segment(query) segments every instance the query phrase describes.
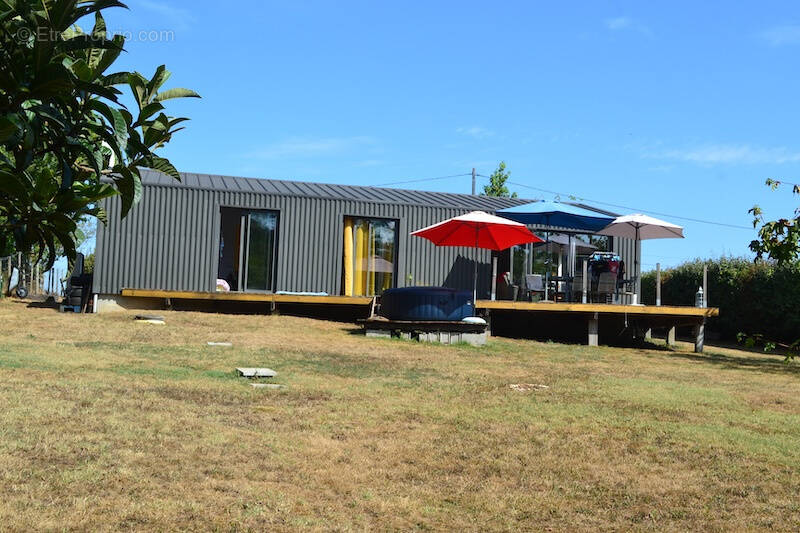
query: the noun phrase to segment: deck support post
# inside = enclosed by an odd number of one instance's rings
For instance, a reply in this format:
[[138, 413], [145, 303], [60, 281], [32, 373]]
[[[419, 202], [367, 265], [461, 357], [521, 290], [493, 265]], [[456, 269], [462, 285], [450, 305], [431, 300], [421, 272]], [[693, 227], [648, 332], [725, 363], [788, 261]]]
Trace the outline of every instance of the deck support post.
[[703, 321], [694, 326], [694, 353], [702, 353], [704, 348], [704, 339], [705, 323], [705, 319], [701, 320]]
[[165, 298], [165, 308], [168, 310], [172, 310], [172, 304], [171, 299], [172, 298], [169, 297]]
[[493, 336], [492, 321], [492, 315], [491, 310], [486, 310], [486, 312], [485, 319], [487, 324], [486, 331], [487, 337], [489, 337]]
[[588, 346], [599, 346], [599, 320], [598, 313], [595, 312], [589, 317], [588, 322]]
[[666, 339], [666, 345], [671, 346], [675, 345], [676, 339], [676, 326], [672, 326], [668, 329]]

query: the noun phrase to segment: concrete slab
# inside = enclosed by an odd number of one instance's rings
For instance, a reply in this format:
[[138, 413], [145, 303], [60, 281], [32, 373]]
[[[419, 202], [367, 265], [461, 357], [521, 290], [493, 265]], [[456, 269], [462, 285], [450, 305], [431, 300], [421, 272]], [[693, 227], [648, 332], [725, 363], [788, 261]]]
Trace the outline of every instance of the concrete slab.
[[258, 377], [274, 377], [278, 374], [275, 371], [268, 368], [236, 368], [236, 369], [240, 376], [245, 377], [251, 378]]

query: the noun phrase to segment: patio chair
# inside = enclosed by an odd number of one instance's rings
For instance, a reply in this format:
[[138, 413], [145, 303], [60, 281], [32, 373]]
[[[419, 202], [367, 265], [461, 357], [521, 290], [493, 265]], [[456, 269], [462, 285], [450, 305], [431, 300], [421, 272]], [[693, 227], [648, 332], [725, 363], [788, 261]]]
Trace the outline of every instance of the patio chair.
[[599, 274], [597, 286], [598, 303], [611, 303], [617, 290], [617, 278], [616, 274], [609, 272], [604, 272]]
[[511, 277], [509, 272], [506, 272], [498, 276], [496, 296], [498, 300], [516, 300], [518, 295], [519, 287], [518, 285], [514, 285], [511, 281]]
[[543, 296], [544, 290], [543, 276], [539, 274], [526, 274], [525, 277], [525, 282], [526, 286], [529, 296], [533, 293], [541, 293]]
[[[572, 302], [582, 302], [583, 282], [583, 278], [582, 273], [579, 272], [575, 274], [572, 280], [570, 289], [571, 297]], [[590, 287], [587, 287], [587, 293], [590, 292]]]

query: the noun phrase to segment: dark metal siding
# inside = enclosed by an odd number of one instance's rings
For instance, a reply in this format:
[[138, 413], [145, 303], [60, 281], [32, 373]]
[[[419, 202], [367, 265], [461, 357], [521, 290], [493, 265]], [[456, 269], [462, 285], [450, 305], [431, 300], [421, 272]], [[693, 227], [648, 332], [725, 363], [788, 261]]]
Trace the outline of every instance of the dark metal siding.
[[471, 289], [473, 261], [478, 258], [481, 277], [480, 287], [484, 295], [488, 290], [490, 251], [434, 246], [426, 240], [409, 236], [410, 231], [468, 212], [462, 209], [249, 193], [154, 186], [145, 186], [142, 200], [124, 220], [119, 220], [119, 201], [115, 198], [106, 202], [109, 224], [98, 229], [95, 274], [95, 293], [117, 293], [124, 288], [202, 291], [213, 291], [217, 275], [220, 206], [278, 210], [279, 220], [276, 290], [341, 293], [343, 231], [345, 215], [398, 219], [397, 285], [442, 285]]

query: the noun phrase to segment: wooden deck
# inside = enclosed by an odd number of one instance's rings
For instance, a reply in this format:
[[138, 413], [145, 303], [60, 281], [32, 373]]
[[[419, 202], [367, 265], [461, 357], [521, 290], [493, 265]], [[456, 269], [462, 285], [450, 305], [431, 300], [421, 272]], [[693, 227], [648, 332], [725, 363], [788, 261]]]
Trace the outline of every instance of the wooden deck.
[[553, 302], [527, 302], [478, 300], [476, 307], [478, 309], [512, 311], [547, 312], [597, 313], [610, 314], [647, 315], [692, 317], [707, 318], [719, 315], [719, 308], [701, 308], [685, 306], [657, 306], [635, 305], [620, 305], [589, 303], [585, 304], [579, 303]]
[[288, 304], [345, 305], [366, 306], [372, 303], [373, 297], [333, 296], [304, 295], [261, 293], [239, 292], [205, 292], [138, 289], [126, 289], [121, 290], [121, 296], [131, 297], [154, 298], [185, 300], [237, 301], [244, 302], [284, 303]]
[[[703, 350], [705, 320], [719, 315], [719, 308], [701, 308], [686, 306], [617, 305], [592, 303], [538, 302], [528, 302], [477, 300], [476, 313], [484, 315], [491, 325], [492, 320], [499, 321], [512, 315], [526, 324], [532, 324], [544, 315], [568, 320], [570, 330], [585, 330], [588, 345], [597, 345], [600, 337], [600, 322], [609, 323], [623, 321], [627, 329], [629, 323], [646, 332], [654, 328], [665, 328], [667, 332], [667, 343], [674, 343], [676, 327], [689, 326], [694, 327], [695, 348], [698, 352]], [[363, 306], [366, 313], [375, 300], [371, 297], [333, 296], [232, 292], [204, 292], [137, 289], [125, 288], [120, 293], [125, 297], [154, 298], [168, 300], [222, 301], [235, 302], [258, 302], [269, 303], [274, 310], [280, 304], [302, 304], [312, 306]]]
[[502, 320], [512, 314], [514, 319], [527, 316], [529, 320], [522, 320], [523, 324], [536, 324], [538, 316], [568, 316], [572, 328], [585, 328], [587, 344], [595, 346], [599, 344], [601, 322], [612, 328], [622, 322], [625, 331], [630, 328], [648, 337], [654, 328], [664, 328], [667, 332], [667, 344], [674, 344], [677, 327], [686, 326], [692, 327], [696, 352], [703, 352], [705, 323], [708, 318], [719, 316], [719, 308], [703, 308], [684, 306], [617, 305], [592, 303], [542, 302], [525, 302], [478, 300], [476, 309], [484, 312], [489, 320]]

